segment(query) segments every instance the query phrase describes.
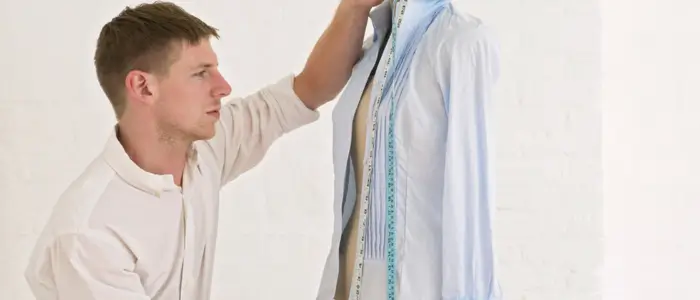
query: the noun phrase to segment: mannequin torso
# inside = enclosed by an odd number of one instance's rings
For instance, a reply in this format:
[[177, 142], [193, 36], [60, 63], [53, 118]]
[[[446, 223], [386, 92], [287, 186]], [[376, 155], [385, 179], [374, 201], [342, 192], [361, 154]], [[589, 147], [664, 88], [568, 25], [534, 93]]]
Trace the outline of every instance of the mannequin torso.
[[[382, 300], [387, 296], [387, 252], [395, 252], [396, 300], [447, 299], [470, 299], [497, 300], [500, 294], [494, 275], [489, 222], [490, 210], [486, 160], [483, 149], [485, 145], [485, 113], [498, 62], [490, 36], [479, 19], [456, 13], [450, 5], [441, 10], [417, 45], [412, 36], [399, 34], [398, 54], [415, 45], [413, 59], [393, 58], [403, 64], [406, 72], [388, 81], [399, 82], [400, 91], [390, 90], [377, 110], [377, 139], [374, 149], [368, 149], [368, 136], [371, 132], [374, 103], [384, 76], [386, 51], [377, 50], [379, 41], [389, 37], [391, 13], [388, 7], [376, 9], [373, 18], [375, 33], [361, 62], [356, 66], [348, 86], [336, 105], [333, 114], [334, 165], [335, 175], [335, 217], [333, 241], [320, 286], [317, 300], [347, 300], [352, 289], [360, 221], [363, 190], [369, 175], [372, 179], [364, 239], [365, 251], [360, 292], [361, 300]], [[364, 162], [373, 152], [373, 172], [369, 174]], [[390, 192], [395, 199], [395, 213], [387, 210]], [[395, 234], [395, 247], [387, 247], [388, 233]], [[394, 228], [387, 226], [390, 214], [395, 216]]]

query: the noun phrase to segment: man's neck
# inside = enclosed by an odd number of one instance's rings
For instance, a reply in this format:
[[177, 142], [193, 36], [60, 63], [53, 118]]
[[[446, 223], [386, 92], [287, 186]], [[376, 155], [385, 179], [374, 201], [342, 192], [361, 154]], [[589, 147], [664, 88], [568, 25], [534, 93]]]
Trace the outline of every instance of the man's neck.
[[117, 127], [117, 137], [128, 155], [135, 164], [145, 171], [153, 174], [164, 175], [169, 174], [173, 176], [175, 185], [182, 186], [182, 179], [187, 159], [187, 153], [192, 143], [184, 142], [174, 137], [170, 137], [154, 128], [143, 128], [146, 126], [134, 126], [137, 122], [120, 122]]

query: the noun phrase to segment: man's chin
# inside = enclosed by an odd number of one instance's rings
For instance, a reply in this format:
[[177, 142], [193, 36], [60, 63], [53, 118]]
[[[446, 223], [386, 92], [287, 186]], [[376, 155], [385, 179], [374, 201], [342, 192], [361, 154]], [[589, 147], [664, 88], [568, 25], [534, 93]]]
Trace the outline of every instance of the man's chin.
[[215, 135], [215, 131], [213, 128], [210, 130], [203, 130], [199, 132], [198, 132], [194, 135], [194, 139], [197, 140], [208, 140], [212, 139]]

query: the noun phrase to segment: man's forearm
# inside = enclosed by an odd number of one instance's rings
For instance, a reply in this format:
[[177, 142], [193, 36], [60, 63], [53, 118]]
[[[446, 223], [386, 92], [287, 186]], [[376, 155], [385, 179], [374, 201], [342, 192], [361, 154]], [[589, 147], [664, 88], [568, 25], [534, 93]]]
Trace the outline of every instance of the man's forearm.
[[336, 11], [335, 16], [314, 47], [303, 70], [296, 78], [294, 84], [294, 90], [309, 109], [315, 109], [336, 97], [348, 81], [353, 67], [361, 56], [362, 45], [371, 7], [357, 4], [351, 0], [342, 0]]

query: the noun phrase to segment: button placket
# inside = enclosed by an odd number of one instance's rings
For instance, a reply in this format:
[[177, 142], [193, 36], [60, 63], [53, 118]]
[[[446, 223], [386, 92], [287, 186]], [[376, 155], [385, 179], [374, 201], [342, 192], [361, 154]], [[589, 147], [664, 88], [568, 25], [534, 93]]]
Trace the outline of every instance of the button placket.
[[191, 174], [190, 168], [187, 168], [183, 178], [183, 186], [181, 194], [185, 221], [185, 226], [184, 235], [185, 239], [184, 254], [184, 258], [182, 272], [182, 288], [181, 292], [186, 300], [192, 285], [192, 276], [191, 276], [194, 266], [196, 243], [195, 212], [192, 203], [194, 189], [192, 188], [195, 176]]

